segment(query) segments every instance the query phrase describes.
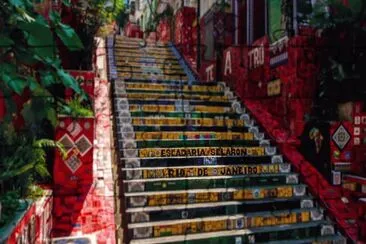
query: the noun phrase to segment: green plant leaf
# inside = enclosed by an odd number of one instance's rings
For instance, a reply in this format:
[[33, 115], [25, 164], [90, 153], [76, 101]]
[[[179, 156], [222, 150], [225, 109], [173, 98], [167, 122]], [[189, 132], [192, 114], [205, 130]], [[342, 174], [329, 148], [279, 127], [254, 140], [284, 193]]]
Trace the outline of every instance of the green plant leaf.
[[54, 84], [60, 83], [59, 82], [51, 71], [41, 71], [40, 74], [40, 79], [41, 83], [44, 87], [48, 87]]
[[10, 88], [16, 93], [19, 95], [20, 95], [23, 93], [24, 89], [27, 85], [27, 81], [22, 78], [18, 76], [14, 73], [10, 73], [12, 74], [2, 74], [0, 77], [7, 85]]
[[24, 2], [23, 0], [9, 0], [9, 3], [15, 7], [25, 7]]
[[20, 29], [22, 29], [25, 33], [27, 42], [30, 47], [29, 48], [37, 55], [42, 59], [49, 58], [55, 59], [56, 55], [56, 49], [52, 33], [49, 26], [45, 20], [42, 16], [38, 15], [34, 20], [29, 22], [23, 21], [18, 21], [18, 25]]
[[77, 81], [69, 74], [63, 70], [62, 69], [58, 69], [60, 70], [57, 70], [57, 74], [61, 80], [63, 84], [67, 87], [68, 87], [72, 88], [75, 92], [79, 94], [81, 93], [81, 89]]
[[14, 41], [9, 38], [8, 36], [1, 34], [0, 35], [0, 46], [1, 48], [6, 47], [10, 47], [8, 46], [14, 45]]
[[36, 89], [40, 89], [41, 88], [39, 83], [38, 83], [34, 77], [28, 77], [27, 79], [28, 85], [30, 89], [32, 92], [38, 90]]
[[74, 29], [67, 25], [60, 23], [56, 27], [56, 33], [59, 38], [60, 38], [67, 48], [71, 51], [75, 51], [83, 49], [84, 47], [80, 39], [74, 30]]
[[71, 5], [71, 1], [69, 0], [63, 0], [62, 2], [65, 6], [70, 7]]

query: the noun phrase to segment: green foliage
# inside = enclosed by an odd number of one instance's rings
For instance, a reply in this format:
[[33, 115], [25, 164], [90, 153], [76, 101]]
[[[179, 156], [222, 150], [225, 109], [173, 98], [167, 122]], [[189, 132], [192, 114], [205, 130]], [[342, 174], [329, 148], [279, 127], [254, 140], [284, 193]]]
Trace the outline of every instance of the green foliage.
[[37, 185], [29, 185], [27, 190], [26, 197], [28, 199], [30, 199], [34, 201], [38, 199], [44, 195], [44, 190], [40, 187]]
[[10, 221], [12, 220], [14, 216], [16, 211], [19, 207], [20, 205], [19, 200], [19, 196], [20, 198], [19, 192], [15, 191], [10, 191], [0, 196], [0, 200], [2, 208], [0, 222], [0, 227], [4, 226], [5, 225]]
[[[60, 65], [53, 33], [56, 33], [67, 47], [71, 50], [79, 50], [83, 48], [81, 41], [73, 30], [68, 26], [61, 23], [61, 17], [56, 13], [50, 12], [50, 21], [47, 22], [44, 17], [35, 12], [33, 6], [32, 1], [24, 0], [5, 0], [0, 3], [0, 89], [6, 98], [7, 110], [8, 114], [5, 119], [9, 122], [16, 108], [12, 100], [12, 96], [13, 92], [21, 96], [26, 92], [30, 91], [29, 100], [29, 106], [26, 106], [22, 114], [27, 115], [26, 122], [31, 123], [37, 123], [43, 119], [47, 119], [54, 122], [56, 119], [53, 106], [53, 100], [46, 97], [59, 97], [52, 89], [55, 84], [62, 84], [66, 87], [74, 89], [77, 94], [81, 92], [79, 85], [69, 74], [64, 71]], [[42, 104], [41, 108], [35, 104]], [[42, 100], [38, 97], [42, 96]]]
[[89, 108], [83, 104], [81, 99], [75, 98], [66, 103], [66, 105], [63, 105], [62, 104], [60, 113], [64, 115], [67, 115], [73, 118], [84, 117], [91, 117], [93, 116], [93, 112], [89, 106]]
[[144, 31], [148, 34], [148, 33], [153, 32], [155, 31], [160, 21], [166, 19], [169, 21], [171, 20], [174, 14], [174, 11], [172, 7], [171, 7], [169, 3], [162, 13], [158, 13], [158, 1], [147, 1], [149, 9], [150, 14], [146, 20], [146, 23]]

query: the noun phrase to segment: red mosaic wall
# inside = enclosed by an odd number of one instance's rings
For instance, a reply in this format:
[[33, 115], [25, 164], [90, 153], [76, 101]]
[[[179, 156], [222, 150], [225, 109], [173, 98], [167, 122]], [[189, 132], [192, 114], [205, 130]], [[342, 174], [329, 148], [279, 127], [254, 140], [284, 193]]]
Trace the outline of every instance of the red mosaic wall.
[[[73, 76], [77, 81], [78, 79], [80, 86], [88, 95], [91, 99], [92, 100], [94, 100], [94, 90], [95, 72], [93, 71], [88, 71], [68, 70], [68, 71], [72, 77]], [[66, 100], [71, 99], [74, 93], [74, 91], [70, 88], [66, 88], [65, 93], [65, 98]]]
[[52, 221], [52, 198], [51, 193], [43, 198], [39, 199], [38, 201], [31, 204], [28, 209], [20, 220], [14, 227], [12, 232], [8, 238], [6, 242], [10, 244], [17, 243], [33, 243], [42, 244], [49, 243], [51, 235]]
[[[223, 59], [223, 64], [221, 68], [224, 80], [228, 82], [231, 87], [235, 87], [236, 92], [241, 98], [257, 100], [264, 105], [275, 118], [295, 136], [299, 136], [302, 132], [304, 125], [304, 120], [303, 115], [310, 112], [316, 87], [316, 73], [317, 69], [315, 59], [315, 46], [316, 38], [310, 30], [303, 30], [307, 35], [300, 35], [290, 39], [280, 45], [270, 47], [269, 42], [266, 36], [255, 41], [251, 47], [230, 47], [224, 51]], [[279, 65], [271, 65], [271, 60], [274, 61], [274, 57], [282, 53], [287, 53], [288, 59]]]
[[78, 118], [76, 121], [69, 117], [59, 117], [59, 124], [55, 132], [55, 140], [56, 140], [64, 144], [68, 154], [64, 160], [57, 150], [54, 163], [53, 177], [55, 190], [55, 196], [59, 196], [64, 195], [68, 196], [73, 195], [83, 194], [88, 191], [92, 183], [93, 177], [93, 151], [94, 129], [94, 118]]

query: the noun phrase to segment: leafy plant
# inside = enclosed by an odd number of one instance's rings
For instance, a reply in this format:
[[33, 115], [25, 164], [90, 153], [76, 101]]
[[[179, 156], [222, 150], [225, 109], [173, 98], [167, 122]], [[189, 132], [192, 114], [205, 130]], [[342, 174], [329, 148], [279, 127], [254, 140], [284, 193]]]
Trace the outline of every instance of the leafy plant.
[[73, 4], [71, 4], [69, 8], [64, 8], [65, 12], [71, 12], [73, 21], [69, 23], [76, 31], [86, 49], [71, 52], [72, 58], [68, 58], [68, 63], [66, 64], [68, 69], [89, 70], [93, 70], [93, 58], [97, 45], [95, 38], [102, 27], [103, 26], [112, 22], [124, 11], [124, 4], [123, 0], [115, 0], [111, 1], [107, 0], [80, 0]]
[[77, 93], [82, 93], [79, 84], [67, 73], [63, 69], [60, 62], [54, 36], [58, 36], [69, 50], [81, 50], [83, 46], [80, 40], [72, 28], [62, 23], [59, 14], [51, 11], [49, 21], [34, 11], [32, 1], [26, 0], [6, 0], [0, 2], [0, 89], [6, 100], [7, 108], [7, 115], [5, 119], [9, 122], [12, 120], [12, 114], [16, 112], [16, 106], [12, 94], [16, 94], [28, 100], [29, 105], [37, 102], [32, 98], [38, 97], [38, 102], [42, 103], [43, 111], [39, 112], [39, 106], [27, 106], [28, 111], [27, 114], [33, 114], [32, 118], [25, 118], [29, 122], [38, 122], [44, 119], [55, 121], [56, 115], [52, 109], [53, 105], [53, 99], [60, 99], [60, 94], [52, 87], [59, 85], [72, 88]]
[[1, 227], [5, 225], [10, 221], [11, 221], [14, 216], [16, 211], [19, 207], [20, 205], [19, 200], [19, 196], [20, 198], [19, 192], [15, 191], [10, 191], [0, 196], [0, 202], [2, 207], [1, 214], [0, 223], [0, 227]]
[[60, 113], [64, 115], [67, 115], [73, 118], [84, 117], [89, 117], [93, 116], [93, 112], [90, 107], [85, 106], [80, 99], [74, 98], [61, 107], [61, 109]]
[[161, 20], [167, 19], [169, 21], [171, 20], [174, 14], [174, 11], [170, 4], [167, 4], [165, 9], [160, 13], [158, 11], [159, 1], [154, 1], [151, 0], [147, 1], [150, 14], [148, 19], [146, 21], [145, 31], [147, 37], [150, 32], [154, 32], [156, 29]]

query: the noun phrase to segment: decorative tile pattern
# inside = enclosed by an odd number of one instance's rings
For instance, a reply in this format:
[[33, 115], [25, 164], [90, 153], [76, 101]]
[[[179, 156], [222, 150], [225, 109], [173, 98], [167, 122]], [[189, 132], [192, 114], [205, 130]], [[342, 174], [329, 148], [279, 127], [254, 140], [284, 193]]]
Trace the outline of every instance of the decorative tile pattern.
[[65, 161], [66, 166], [74, 173], [79, 169], [82, 164], [82, 163], [77, 156], [77, 155], [73, 154], [75, 155], [73, 155], [66, 160]]
[[80, 152], [80, 155], [83, 156], [92, 148], [92, 144], [87, 137], [83, 135], [83, 136], [80, 137], [75, 143], [76, 146]]
[[58, 142], [62, 144], [64, 147], [67, 153], [69, 153], [74, 147], [75, 146], [73, 141], [69, 135], [67, 134], [65, 134]]
[[79, 134], [82, 130], [82, 128], [79, 123], [75, 121], [75, 122], [68, 124], [70, 125], [66, 128], [67, 130], [74, 138], [79, 135]]
[[347, 144], [350, 140], [351, 138], [350, 134], [345, 128], [343, 125], [340, 125], [335, 132], [332, 137], [332, 139], [337, 146], [340, 150], [343, 150]]

